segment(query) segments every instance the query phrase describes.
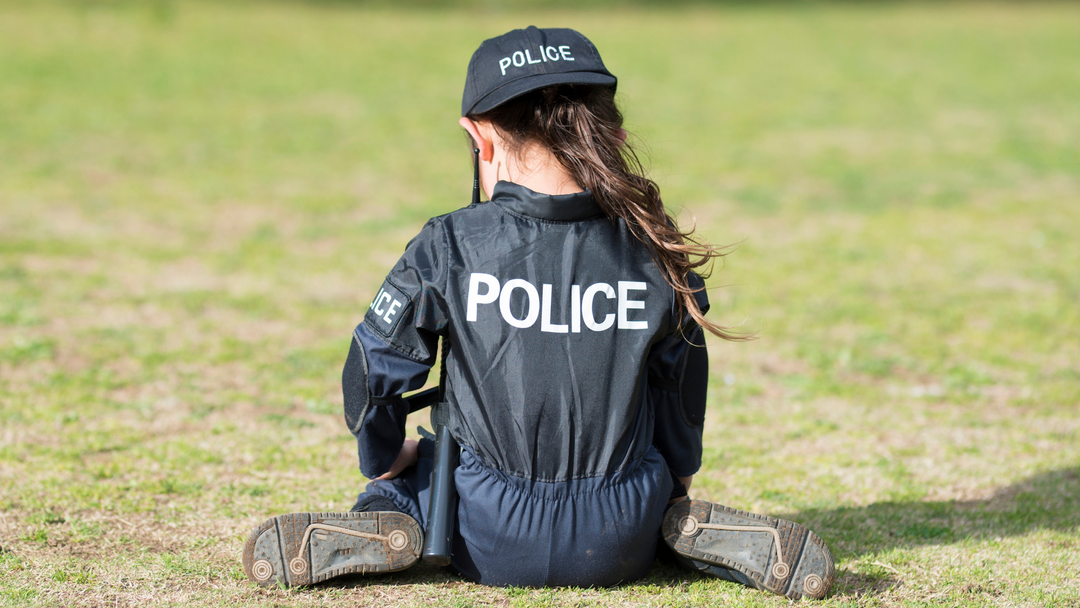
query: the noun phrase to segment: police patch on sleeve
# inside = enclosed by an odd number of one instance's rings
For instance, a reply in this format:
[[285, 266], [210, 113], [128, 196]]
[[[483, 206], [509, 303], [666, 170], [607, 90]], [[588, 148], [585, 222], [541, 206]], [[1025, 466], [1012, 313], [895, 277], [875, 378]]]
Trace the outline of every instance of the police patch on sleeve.
[[380, 289], [369, 306], [365, 319], [367, 325], [384, 336], [389, 336], [394, 333], [402, 317], [404, 317], [411, 304], [411, 299], [402, 291], [387, 280]]

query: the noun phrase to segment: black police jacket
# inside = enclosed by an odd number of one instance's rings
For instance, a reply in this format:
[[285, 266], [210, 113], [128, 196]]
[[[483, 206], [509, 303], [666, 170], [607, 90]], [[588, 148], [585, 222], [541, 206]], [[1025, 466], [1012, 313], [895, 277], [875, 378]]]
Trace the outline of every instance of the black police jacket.
[[[470, 206], [430, 220], [408, 246], [374, 298], [358, 328], [343, 378], [347, 425], [357, 437], [361, 471], [372, 478], [390, 469], [404, 437], [407, 408], [399, 395], [422, 387], [436, 359], [438, 337], [448, 334], [452, 348], [445, 363], [451, 434], [483, 465], [515, 478], [549, 482], [607, 476], [630, 467], [653, 445], [676, 476], [692, 475], [700, 466], [707, 363], [701, 328], [677, 308], [676, 296], [641, 241], [634, 237], [623, 221], [607, 218], [588, 192], [557, 196], [539, 194], [514, 183], [498, 182], [490, 202]], [[709, 306], [703, 290], [696, 295], [703, 310]]]

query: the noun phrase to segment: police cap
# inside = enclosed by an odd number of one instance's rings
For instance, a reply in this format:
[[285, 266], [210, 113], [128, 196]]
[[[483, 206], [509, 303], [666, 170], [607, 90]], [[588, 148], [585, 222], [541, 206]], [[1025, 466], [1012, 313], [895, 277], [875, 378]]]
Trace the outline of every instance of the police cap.
[[563, 28], [540, 29], [530, 25], [527, 29], [518, 29], [483, 42], [473, 55], [469, 64], [462, 103], [462, 116], [481, 114], [525, 93], [552, 85], [563, 84], [580, 84], [616, 87], [617, 79], [606, 69], [595, 46], [584, 36], [575, 30]]

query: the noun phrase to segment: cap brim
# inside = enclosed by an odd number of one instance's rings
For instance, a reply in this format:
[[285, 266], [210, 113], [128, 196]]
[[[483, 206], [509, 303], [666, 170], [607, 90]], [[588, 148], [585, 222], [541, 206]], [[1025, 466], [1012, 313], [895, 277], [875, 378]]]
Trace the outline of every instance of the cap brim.
[[501, 87], [497, 88], [475, 102], [472, 107], [463, 114], [467, 116], [484, 113], [510, 100], [526, 93], [552, 85], [563, 84], [575, 84], [609, 86], [616, 87], [617, 79], [612, 75], [589, 71], [580, 72], [564, 72], [549, 74], [532, 75], [512, 81]]

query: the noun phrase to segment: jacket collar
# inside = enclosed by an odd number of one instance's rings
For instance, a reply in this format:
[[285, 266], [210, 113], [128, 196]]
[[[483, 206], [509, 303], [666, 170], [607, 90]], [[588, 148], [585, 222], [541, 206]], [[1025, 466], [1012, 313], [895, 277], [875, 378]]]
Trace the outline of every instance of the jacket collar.
[[508, 210], [521, 215], [549, 221], [576, 221], [603, 215], [603, 211], [595, 201], [588, 190], [578, 193], [562, 195], [550, 195], [538, 193], [518, 184], [500, 180], [493, 189], [492, 201]]

